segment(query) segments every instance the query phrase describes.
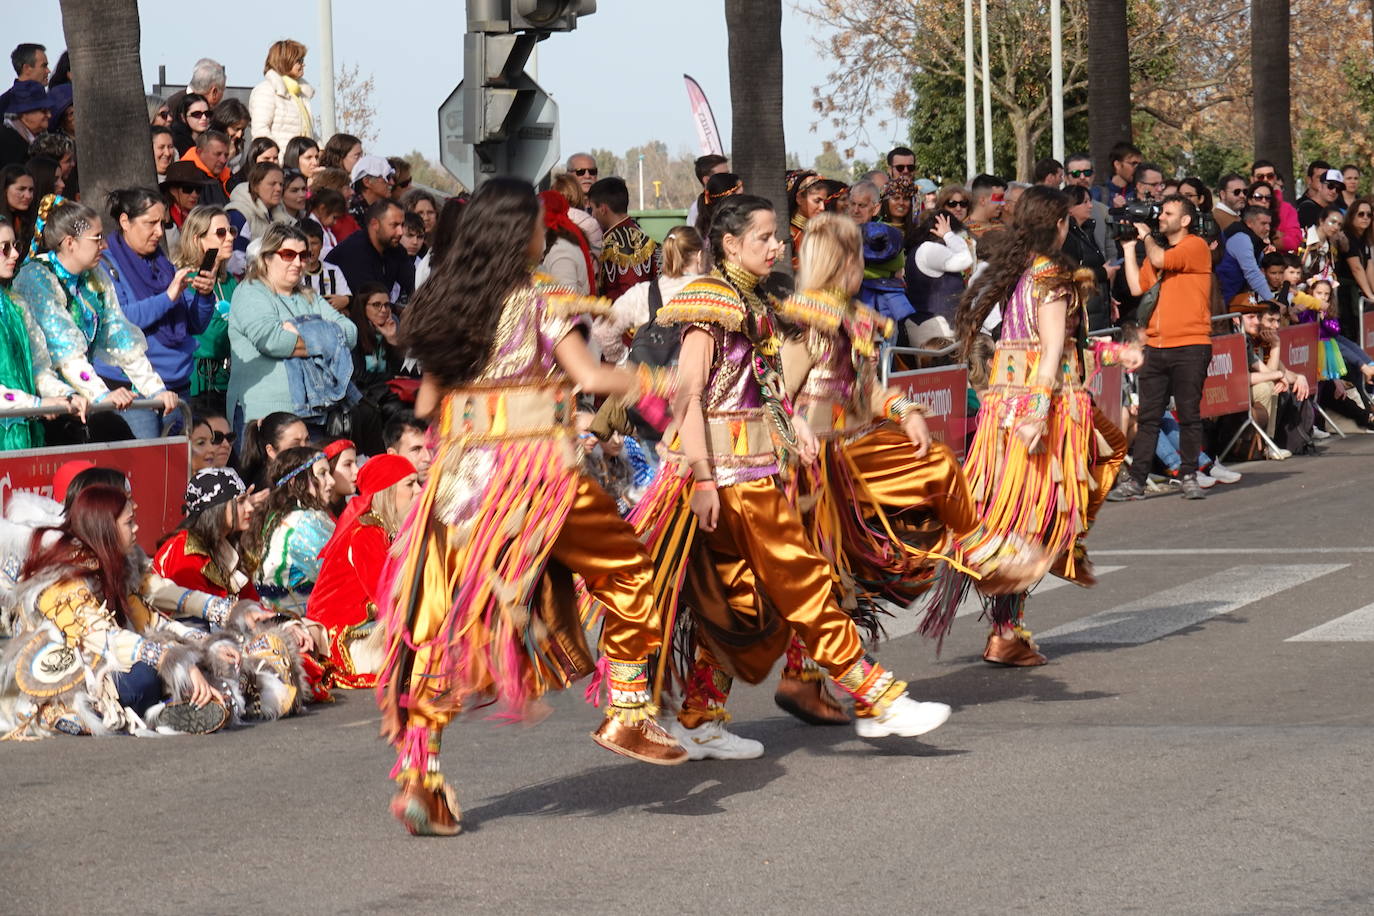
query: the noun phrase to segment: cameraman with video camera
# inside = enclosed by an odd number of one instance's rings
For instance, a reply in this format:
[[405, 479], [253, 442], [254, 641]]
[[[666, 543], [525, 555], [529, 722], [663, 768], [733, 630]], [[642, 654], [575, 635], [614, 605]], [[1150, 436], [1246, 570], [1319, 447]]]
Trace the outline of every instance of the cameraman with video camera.
[[[1109, 496], [1115, 501], [1142, 498], [1159, 436], [1160, 422], [1172, 394], [1180, 430], [1180, 482], [1185, 499], [1206, 498], [1196, 476], [1202, 443], [1201, 398], [1211, 356], [1210, 321], [1213, 278], [1211, 250], [1197, 231], [1201, 220], [1194, 204], [1175, 194], [1162, 201], [1155, 228], [1144, 222], [1134, 223], [1141, 245], [1123, 244], [1124, 270], [1131, 294], [1143, 297], [1137, 318], [1146, 331], [1145, 362], [1138, 372], [1139, 401], [1138, 424], [1131, 467], [1125, 471]], [[1149, 294], [1158, 282], [1158, 291], [1151, 311]], [[1145, 263], [1138, 263], [1138, 249], [1144, 249]]]

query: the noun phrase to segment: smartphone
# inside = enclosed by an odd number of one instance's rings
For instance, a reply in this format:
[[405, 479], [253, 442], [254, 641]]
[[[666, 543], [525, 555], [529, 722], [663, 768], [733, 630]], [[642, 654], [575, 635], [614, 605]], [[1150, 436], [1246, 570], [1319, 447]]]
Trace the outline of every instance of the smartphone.
[[209, 274], [214, 270], [218, 256], [218, 249], [212, 249], [205, 253], [197, 271], [201, 274]]

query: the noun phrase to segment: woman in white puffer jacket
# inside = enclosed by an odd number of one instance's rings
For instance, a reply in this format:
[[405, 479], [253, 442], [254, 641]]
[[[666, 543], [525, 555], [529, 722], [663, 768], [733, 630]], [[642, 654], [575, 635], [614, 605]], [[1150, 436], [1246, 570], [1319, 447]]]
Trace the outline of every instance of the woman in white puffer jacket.
[[302, 80], [307, 47], [289, 38], [274, 43], [269, 50], [264, 69], [265, 79], [252, 89], [249, 102], [252, 137], [271, 137], [283, 150], [292, 138], [297, 136], [314, 137], [314, 127], [310, 101], [314, 94], [313, 88]]

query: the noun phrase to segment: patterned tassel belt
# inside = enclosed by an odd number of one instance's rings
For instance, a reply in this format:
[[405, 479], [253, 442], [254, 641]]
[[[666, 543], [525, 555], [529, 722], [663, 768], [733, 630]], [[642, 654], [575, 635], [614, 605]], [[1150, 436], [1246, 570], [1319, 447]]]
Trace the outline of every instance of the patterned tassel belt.
[[533, 438], [572, 434], [575, 411], [574, 389], [564, 385], [541, 385], [535, 386], [455, 389], [445, 397], [441, 435], [480, 439]]
[[728, 413], [712, 413], [707, 416], [708, 447], [714, 461], [760, 459], [772, 462], [776, 460], [773, 431], [769, 421], [758, 411], [740, 411]]
[[[1021, 349], [999, 345], [994, 356], [989, 381], [990, 386], [1028, 388], [1035, 387], [1039, 371], [1040, 353], [1038, 349]], [[1077, 356], [1075, 351], [1070, 350], [1063, 355], [1059, 375], [1059, 383], [1055, 387], [1074, 388], [1080, 387], [1077, 369]]]
[[825, 399], [811, 399], [804, 402], [798, 409], [819, 439], [826, 439], [848, 437], [870, 431], [875, 424], [868, 417], [855, 415], [842, 401]]

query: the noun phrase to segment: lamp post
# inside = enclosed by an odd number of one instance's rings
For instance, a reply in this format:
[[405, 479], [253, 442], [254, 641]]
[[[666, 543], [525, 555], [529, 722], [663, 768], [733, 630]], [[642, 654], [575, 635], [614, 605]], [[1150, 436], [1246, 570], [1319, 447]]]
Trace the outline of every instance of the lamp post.
[[990, 174], [994, 171], [991, 96], [987, 0], [980, 0], [981, 32], [981, 54], [982, 96], [984, 131], [984, 171]]
[[1062, 5], [1062, 0], [1051, 0], [1050, 9], [1051, 69], [1052, 156], [1062, 164], [1065, 156], [1065, 135], [1063, 93]]
[[319, 0], [320, 57], [322, 74], [320, 79], [321, 113], [321, 126], [323, 138], [332, 137], [337, 131], [335, 99], [335, 79], [333, 45], [332, 12], [332, 0]]
[[973, 0], [964, 0], [965, 103], [966, 157], [966, 180], [970, 181], [977, 172], [977, 143], [974, 56], [974, 27]]

